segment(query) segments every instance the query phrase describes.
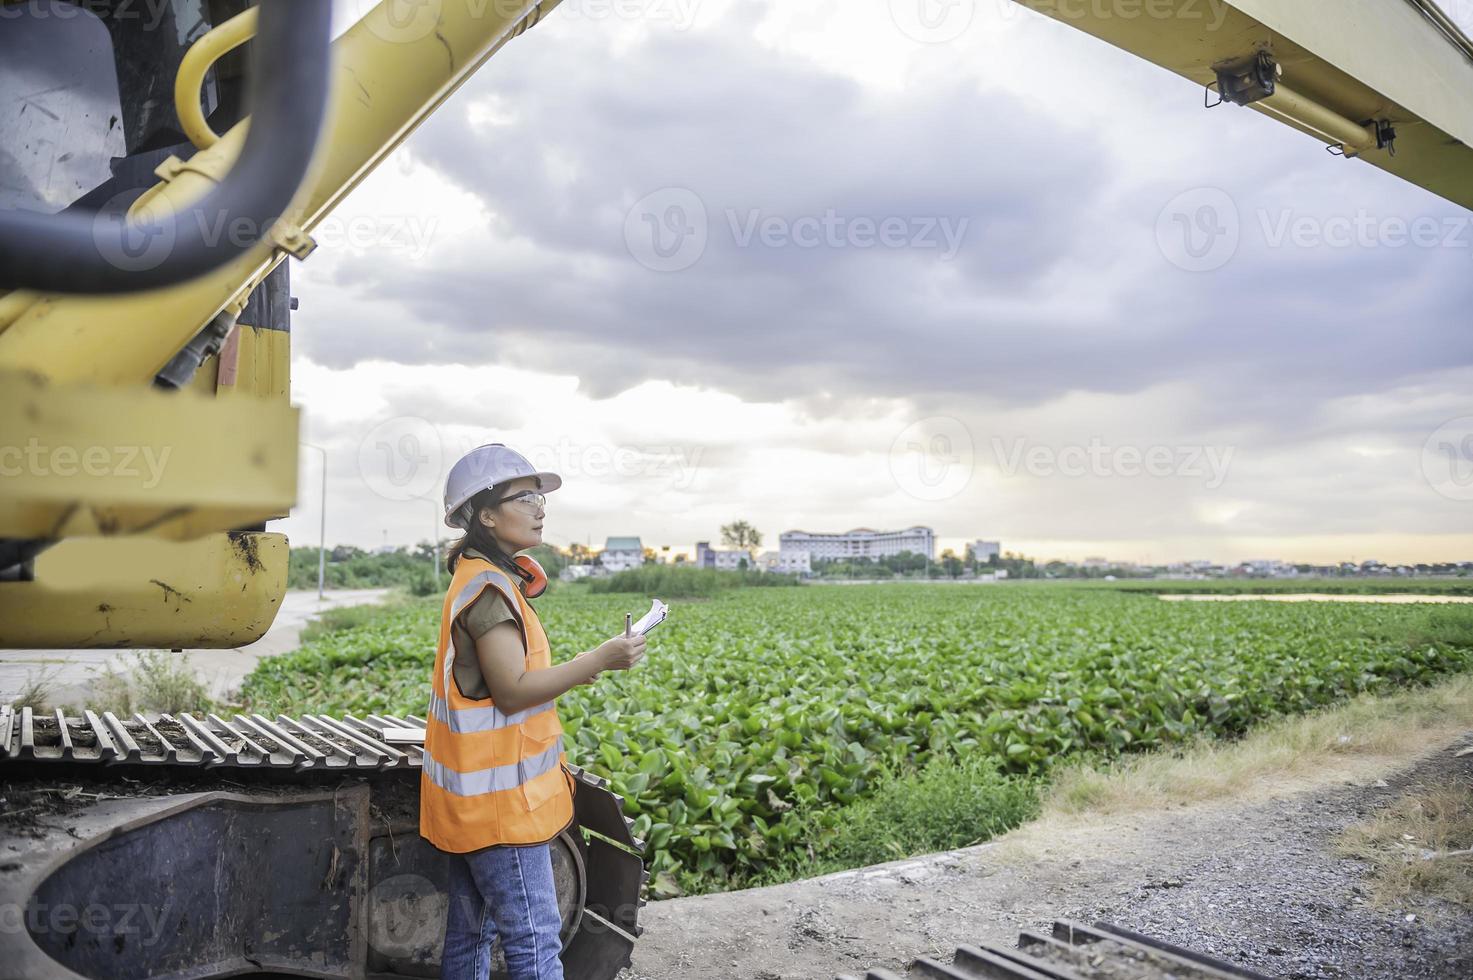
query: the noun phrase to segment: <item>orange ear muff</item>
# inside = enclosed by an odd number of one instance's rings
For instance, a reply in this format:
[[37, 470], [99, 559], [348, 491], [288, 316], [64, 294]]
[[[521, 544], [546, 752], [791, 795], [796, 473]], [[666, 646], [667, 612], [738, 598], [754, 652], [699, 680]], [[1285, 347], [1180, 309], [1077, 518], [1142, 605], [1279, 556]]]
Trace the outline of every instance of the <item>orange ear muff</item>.
[[531, 580], [524, 580], [523, 587], [523, 594], [528, 598], [535, 598], [539, 596], [546, 590], [548, 583], [547, 575], [538, 561], [533, 557], [526, 555], [519, 555], [514, 558], [515, 563], [531, 575]]

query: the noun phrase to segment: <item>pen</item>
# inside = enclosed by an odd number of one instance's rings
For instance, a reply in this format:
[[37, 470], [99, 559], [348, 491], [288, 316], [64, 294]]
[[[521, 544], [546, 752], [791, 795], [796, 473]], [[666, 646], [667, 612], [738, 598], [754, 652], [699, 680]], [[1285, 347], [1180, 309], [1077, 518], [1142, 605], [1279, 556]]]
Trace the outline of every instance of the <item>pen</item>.
[[627, 637], [631, 635], [631, 614], [626, 611], [626, 625], [625, 636]]

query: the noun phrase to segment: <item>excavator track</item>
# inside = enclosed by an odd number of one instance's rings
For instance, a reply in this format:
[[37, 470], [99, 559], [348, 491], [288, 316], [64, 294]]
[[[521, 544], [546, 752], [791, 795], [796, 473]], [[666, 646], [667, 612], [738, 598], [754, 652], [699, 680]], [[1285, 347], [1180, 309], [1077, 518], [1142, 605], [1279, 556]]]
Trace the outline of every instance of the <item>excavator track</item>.
[[[1102, 921], [1091, 926], [1067, 921], [1056, 921], [1050, 935], [1029, 931], [1021, 932], [1017, 949], [988, 945], [958, 947], [950, 965], [923, 956], [909, 966], [905, 980], [1273, 980], [1267, 976], [1227, 962], [1154, 939]], [[862, 980], [903, 980], [900, 976], [883, 968], [866, 971]], [[837, 980], [857, 980], [851, 976], [841, 976]]]
[[[0, 721], [0, 909], [13, 910], [15, 923], [0, 923], [0, 977], [57, 980], [135, 980], [142, 976], [194, 980], [241, 975], [392, 979], [437, 976], [445, 909], [446, 859], [417, 834], [421, 746], [385, 743], [384, 728], [424, 728], [422, 717], [236, 714], [118, 715], [88, 711], [77, 717], [3, 705]], [[568, 765], [576, 784], [574, 822], [553, 841], [553, 861], [562, 918], [563, 962], [568, 980], [610, 980], [630, 962], [647, 875], [641, 856], [644, 846], [605, 779]], [[504, 976], [504, 960], [496, 949], [492, 976]]]

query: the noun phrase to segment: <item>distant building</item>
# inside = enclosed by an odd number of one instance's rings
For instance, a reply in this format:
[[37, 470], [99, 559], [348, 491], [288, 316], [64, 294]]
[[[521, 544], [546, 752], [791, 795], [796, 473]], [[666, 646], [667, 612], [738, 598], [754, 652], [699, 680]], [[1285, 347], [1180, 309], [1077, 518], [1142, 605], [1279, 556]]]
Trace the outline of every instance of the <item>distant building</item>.
[[748, 567], [753, 567], [754, 563], [750, 553], [742, 549], [712, 549], [707, 541], [697, 542], [695, 564], [699, 568], [709, 568], [721, 570], [740, 570], [745, 559]]
[[1299, 574], [1296, 567], [1276, 559], [1257, 559], [1244, 562], [1243, 566], [1249, 575], [1256, 577], [1295, 577]]
[[930, 527], [915, 526], [903, 530], [891, 531], [878, 531], [867, 528], [858, 528], [842, 533], [819, 532], [815, 533], [798, 530], [783, 532], [780, 536], [780, 552], [784, 554], [807, 552], [811, 561], [840, 560], [859, 558], [881, 558], [895, 556], [907, 551], [935, 560], [935, 533]]
[[576, 581], [590, 576], [594, 568], [590, 565], [566, 565], [558, 576], [562, 581]]
[[986, 563], [993, 558], [1001, 558], [1001, 543], [994, 541], [986, 541], [978, 539], [972, 543], [972, 549], [975, 561], [979, 563]]
[[608, 537], [599, 561], [605, 570], [615, 572], [637, 567], [643, 564], [643, 549], [640, 537]]
[[757, 559], [757, 568], [764, 571], [783, 573], [811, 574], [811, 560], [808, 551], [767, 551], [759, 555]]

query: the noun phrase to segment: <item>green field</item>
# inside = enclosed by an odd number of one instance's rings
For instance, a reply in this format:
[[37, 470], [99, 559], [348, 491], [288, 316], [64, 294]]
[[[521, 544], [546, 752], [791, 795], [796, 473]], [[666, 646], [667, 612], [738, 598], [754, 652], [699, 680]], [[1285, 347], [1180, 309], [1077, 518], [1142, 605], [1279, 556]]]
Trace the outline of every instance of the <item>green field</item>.
[[1411, 594], [1473, 596], [1473, 577], [1381, 577], [1371, 578], [1345, 577], [1340, 578], [1239, 579], [1178, 580], [1166, 579], [1124, 580], [1113, 582], [1091, 582], [1085, 586], [1162, 594], [1185, 593], [1263, 594], [1295, 593], [1300, 594]]
[[[1034, 783], [1067, 757], [1102, 756], [1239, 734], [1261, 719], [1323, 705], [1364, 691], [1385, 691], [1473, 667], [1473, 606], [1165, 602], [1139, 591], [1060, 585], [971, 587], [917, 584], [732, 590], [710, 599], [673, 602], [669, 619], [651, 637], [648, 657], [633, 671], [604, 677], [559, 699], [570, 761], [610, 778], [651, 846], [647, 861], [664, 885], [699, 891], [764, 881], [801, 867], [825, 867], [981, 838], [1026, 818]], [[323, 632], [297, 653], [264, 661], [246, 683], [245, 697], [254, 711], [424, 714], [439, 613], [439, 600], [414, 600], [345, 630]], [[537, 602], [558, 661], [595, 645], [622, 628], [623, 612], [647, 607], [642, 597], [560, 588]], [[907, 839], [882, 839], [912, 817], [931, 823]], [[876, 851], [856, 852], [852, 840], [874, 838]]]

